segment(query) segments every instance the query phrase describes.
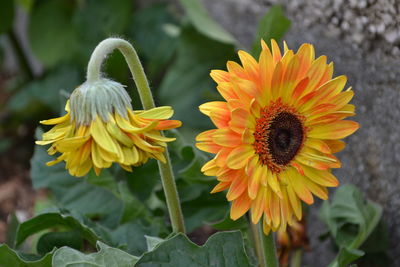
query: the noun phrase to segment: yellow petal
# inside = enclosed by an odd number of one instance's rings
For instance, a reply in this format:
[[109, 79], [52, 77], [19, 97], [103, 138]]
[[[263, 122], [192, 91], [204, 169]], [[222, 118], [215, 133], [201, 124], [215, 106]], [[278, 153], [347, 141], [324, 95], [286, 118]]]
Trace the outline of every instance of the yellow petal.
[[139, 117], [147, 119], [168, 119], [172, 116], [174, 112], [172, 108], [173, 107], [167, 106], [160, 106], [162, 107], [158, 107], [147, 110], [137, 114]]
[[247, 162], [254, 153], [254, 150], [252, 146], [248, 145], [243, 145], [232, 150], [227, 159], [227, 166], [233, 169], [240, 169], [246, 166]]
[[119, 146], [116, 142], [110, 135], [106, 129], [106, 128], [103, 122], [99, 116], [97, 116], [95, 120], [91, 123], [90, 128], [90, 132], [93, 138], [99, 146], [100, 146], [105, 150], [111, 153], [118, 155], [118, 157], [122, 157], [122, 152]]

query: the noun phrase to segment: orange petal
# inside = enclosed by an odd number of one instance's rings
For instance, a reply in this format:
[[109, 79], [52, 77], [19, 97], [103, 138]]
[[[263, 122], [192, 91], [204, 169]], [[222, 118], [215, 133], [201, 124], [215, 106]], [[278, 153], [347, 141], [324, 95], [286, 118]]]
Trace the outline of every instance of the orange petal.
[[331, 151], [331, 153], [336, 153], [342, 151], [345, 147], [346, 143], [340, 140], [325, 140], [325, 142], [329, 147]]
[[351, 121], [343, 120], [335, 123], [320, 125], [312, 127], [309, 133], [308, 134], [309, 137], [323, 139], [341, 139], [348, 136], [353, 133], [359, 128], [359, 124], [357, 122]]
[[240, 135], [234, 132], [228, 128], [223, 128], [225, 129], [219, 129], [217, 130], [213, 133], [212, 138], [213, 142], [219, 145], [226, 147], [236, 147], [242, 143]]
[[288, 185], [287, 188], [288, 197], [292, 208], [294, 213], [298, 220], [301, 220], [302, 216], [302, 210], [301, 203], [292, 186], [293, 185]]
[[252, 203], [251, 210], [251, 219], [253, 224], [259, 223], [258, 222], [262, 215], [264, 210], [264, 207], [266, 203], [266, 191], [267, 193], [266, 187], [263, 187], [262, 185], [258, 191], [256, 197]]
[[203, 151], [206, 152], [216, 154], [222, 149], [222, 147], [218, 145], [213, 142], [199, 142], [201, 143], [196, 143], [195, 145], [198, 149]]
[[238, 133], [242, 134], [246, 126], [249, 115], [249, 113], [243, 109], [242, 109], [239, 108], [232, 111], [232, 118], [229, 123], [230, 128], [234, 131]]
[[266, 178], [267, 171], [267, 167], [259, 164], [256, 164], [252, 173], [249, 177], [248, 193], [250, 198], [253, 199], [255, 199], [259, 190], [261, 184], [261, 180]]
[[305, 177], [303, 179], [304, 185], [315, 195], [321, 199], [325, 200], [328, 199], [328, 191], [326, 188], [326, 187], [321, 186], [313, 182], [309, 179]]
[[307, 138], [305, 142], [305, 146], [312, 148], [324, 153], [331, 153], [331, 149], [330, 148], [323, 140], [311, 138]]
[[182, 126], [182, 122], [178, 120], [161, 120], [163, 121], [159, 121], [157, 125], [154, 129], [157, 130], [166, 130], [178, 128]]
[[337, 179], [331, 172], [322, 170], [323, 171], [319, 170], [306, 166], [302, 166], [303, 169], [306, 177], [307, 177], [312, 181], [322, 186], [329, 187], [336, 187], [339, 185], [339, 181]]
[[204, 114], [208, 116], [210, 116], [210, 114], [212, 111], [219, 110], [223, 113], [227, 110], [227, 103], [222, 101], [212, 101], [203, 104], [199, 106], [199, 110]]
[[299, 69], [301, 70], [299, 74], [302, 77], [306, 74], [315, 58], [315, 54], [314, 49], [312, 45], [307, 43], [302, 45], [301, 46], [296, 53], [298, 56], [300, 61], [300, 65]]
[[282, 57], [281, 54], [280, 49], [277, 43], [274, 39], [271, 39], [271, 45], [273, 58], [275, 62], [276, 62], [280, 61]]
[[208, 130], [200, 133], [200, 134], [197, 135], [195, 140], [199, 142], [211, 142], [212, 140], [212, 135], [215, 133], [216, 129], [211, 129], [213, 130]]
[[[240, 176], [236, 177], [232, 182], [230, 186], [229, 190], [226, 196], [228, 201], [232, 201], [236, 199], [240, 196], [241, 196], [243, 192], [247, 189], [248, 179], [248, 177], [242, 172]], [[243, 193], [246, 194], [248, 193]]]
[[235, 92], [231, 83], [229, 82], [221, 82], [217, 87], [217, 89], [218, 91], [225, 100], [238, 99], [238, 97]]
[[219, 183], [214, 187], [210, 193], [213, 193], [211, 194], [223, 191], [228, 188], [229, 188], [230, 184], [230, 182], [221, 182]]
[[229, 82], [230, 78], [230, 76], [228, 72], [220, 70], [211, 70], [210, 75], [214, 81], [218, 83], [225, 82]]
[[246, 166], [247, 162], [250, 158], [250, 157], [254, 155], [254, 150], [252, 146], [248, 145], [243, 145], [232, 150], [227, 159], [227, 166], [232, 169], [240, 169]]
[[293, 190], [295, 191], [296, 195], [306, 203], [310, 205], [314, 203], [313, 197], [311, 193], [305, 185], [304, 181], [303, 176], [295, 171], [295, 170], [291, 168], [287, 170], [287, 175], [289, 182], [292, 186]]
[[236, 220], [246, 213], [249, 209], [250, 208], [251, 200], [248, 196], [247, 194], [242, 194], [239, 198], [233, 201], [232, 204], [230, 212], [230, 216], [232, 220]]

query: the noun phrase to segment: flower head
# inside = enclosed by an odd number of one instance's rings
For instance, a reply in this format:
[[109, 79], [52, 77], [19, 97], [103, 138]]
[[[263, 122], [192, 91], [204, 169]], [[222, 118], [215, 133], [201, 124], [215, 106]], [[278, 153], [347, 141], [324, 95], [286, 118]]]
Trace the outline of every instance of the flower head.
[[131, 166], [143, 165], [150, 157], [165, 162], [164, 152], [167, 142], [175, 141], [175, 138], [166, 138], [159, 131], [179, 127], [182, 122], [174, 120], [168, 120], [173, 114], [172, 108], [167, 106], [146, 110], [136, 111], [132, 110], [131, 99], [121, 84], [107, 79], [102, 78], [93, 82], [86, 82], [75, 89], [66, 105], [67, 114], [61, 117], [40, 122], [46, 125], [55, 125], [52, 129], [43, 134], [43, 140], [35, 142], [40, 145], [52, 144], [48, 151], [51, 156], [58, 152], [62, 154], [55, 160], [46, 164], [50, 166], [62, 161], [66, 161], [66, 167], [72, 176], [85, 176], [93, 166], [97, 176], [103, 168], [108, 168], [115, 162], [125, 169], [131, 172]]
[[250, 55], [243, 51], [238, 52], [242, 65], [230, 61], [226, 64], [228, 71], [216, 70], [211, 71], [211, 76], [218, 84], [217, 89], [225, 100], [209, 102], [200, 106], [200, 111], [211, 118], [217, 129], [208, 130], [197, 136], [197, 148], [217, 155], [202, 167], [202, 171], [208, 176], [216, 176], [219, 182], [211, 193], [219, 192], [228, 189], [226, 198], [232, 202], [230, 214], [232, 219], [236, 220], [250, 209], [252, 222], [257, 223], [263, 215], [264, 232], [284, 230], [302, 217], [301, 201], [312, 205], [314, 195], [322, 199], [328, 199], [327, 187], [335, 187], [339, 182], [331, 172], [331, 168], [340, 168], [340, 162], [333, 154], [343, 149], [345, 145], [341, 139], [355, 132], [360, 126], [355, 122], [343, 119], [354, 114], [355, 107], [348, 103], [354, 95], [350, 88], [343, 90], [347, 80], [345, 76], [332, 77], [333, 71], [333, 63], [327, 64], [325, 55], [315, 59], [313, 45], [303, 44], [295, 54], [285, 43], [283, 56], [276, 42], [272, 40], [270, 49], [262, 40], [262, 49], [258, 62]]

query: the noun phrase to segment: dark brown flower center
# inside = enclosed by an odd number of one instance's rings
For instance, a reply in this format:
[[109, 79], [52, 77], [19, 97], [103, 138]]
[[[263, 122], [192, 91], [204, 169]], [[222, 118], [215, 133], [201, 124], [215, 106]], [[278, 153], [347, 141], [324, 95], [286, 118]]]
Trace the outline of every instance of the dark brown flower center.
[[290, 113], [286, 112], [282, 112], [275, 117], [270, 124], [268, 137], [267, 135], [266, 139], [271, 155], [274, 162], [280, 165], [286, 165], [295, 157], [301, 146], [303, 141], [303, 127], [301, 121], [294, 115]]
[[304, 117], [300, 115], [292, 108], [284, 104], [279, 99], [261, 110], [260, 118], [256, 119], [256, 128], [254, 133], [255, 141], [253, 145], [256, 153], [258, 154], [261, 164], [266, 165], [274, 172], [278, 173], [283, 170], [285, 166], [289, 164], [297, 154], [302, 147], [305, 137], [305, 128], [303, 125]]

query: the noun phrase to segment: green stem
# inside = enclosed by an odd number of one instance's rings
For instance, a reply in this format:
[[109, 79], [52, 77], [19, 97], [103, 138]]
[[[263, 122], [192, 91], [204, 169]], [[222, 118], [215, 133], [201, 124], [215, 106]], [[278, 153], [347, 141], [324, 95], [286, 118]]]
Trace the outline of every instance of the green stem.
[[249, 222], [253, 238], [253, 242], [255, 247], [256, 253], [258, 259], [259, 265], [257, 266], [262, 267], [266, 267], [266, 263], [263, 246], [261, 237], [259, 234], [259, 229], [258, 224], [253, 224], [250, 220]]
[[291, 255], [291, 260], [290, 267], [301, 267], [301, 264], [302, 252], [301, 248], [299, 248], [294, 251], [292, 257]]
[[[155, 107], [153, 97], [147, 79], [140, 61], [134, 47], [128, 42], [122, 39], [116, 38], [109, 38], [99, 43], [92, 54], [88, 64], [87, 75], [87, 81], [92, 82], [101, 78], [101, 65], [106, 56], [115, 49], [119, 49], [123, 55], [128, 65], [135, 82], [144, 109], [150, 109]], [[163, 187], [165, 195], [173, 232], [180, 232], [185, 233], [185, 228], [178, 194], [167, 148], [166, 147], [164, 154], [166, 160], [165, 164], [158, 161], [159, 168]]]
[[266, 265], [268, 267], [277, 267], [279, 266], [276, 254], [276, 252], [274, 240], [272, 232], [271, 231], [268, 235], [264, 235], [262, 224], [261, 220], [258, 224], [258, 233], [262, 242], [262, 243]]

